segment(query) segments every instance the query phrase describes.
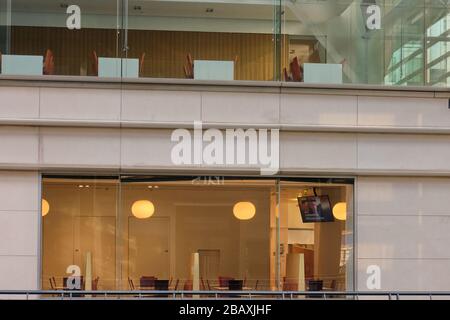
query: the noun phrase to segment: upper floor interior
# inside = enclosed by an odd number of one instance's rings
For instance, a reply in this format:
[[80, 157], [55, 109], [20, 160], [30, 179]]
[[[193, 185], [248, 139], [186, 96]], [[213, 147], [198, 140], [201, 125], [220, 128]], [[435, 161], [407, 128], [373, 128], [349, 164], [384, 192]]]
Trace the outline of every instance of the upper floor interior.
[[362, 84], [396, 86], [425, 86], [448, 87], [450, 83], [450, 0], [196, 0], [6, 0], [0, 0], [0, 75], [51, 76], [78, 76], [109, 79], [151, 78], [192, 79], [211, 81], [223, 80], [278, 81], [329, 84]]

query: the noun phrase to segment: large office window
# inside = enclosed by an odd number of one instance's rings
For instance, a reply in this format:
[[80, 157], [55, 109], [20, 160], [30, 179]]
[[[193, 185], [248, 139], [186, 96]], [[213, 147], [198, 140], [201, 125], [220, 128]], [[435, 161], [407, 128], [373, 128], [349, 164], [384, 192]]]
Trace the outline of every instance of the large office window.
[[43, 247], [42, 256], [42, 285], [43, 289], [142, 290], [201, 290], [226, 291], [233, 289], [246, 291], [295, 290], [345, 290], [353, 288], [352, 261], [352, 210], [353, 194], [351, 181], [344, 184], [329, 180], [295, 180], [207, 177], [128, 177], [47, 177], [43, 178], [42, 205]]

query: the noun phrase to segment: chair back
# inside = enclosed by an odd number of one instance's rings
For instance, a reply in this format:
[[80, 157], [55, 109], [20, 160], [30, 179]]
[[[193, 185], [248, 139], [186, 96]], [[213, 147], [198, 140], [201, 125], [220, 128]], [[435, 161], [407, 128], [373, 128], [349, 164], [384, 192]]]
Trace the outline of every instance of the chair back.
[[[311, 291], [318, 292], [323, 290], [323, 280], [309, 280], [308, 283], [308, 290], [306, 291]], [[319, 294], [311, 294], [306, 296], [308, 298], [321, 298], [321, 295]]]
[[92, 281], [92, 289], [93, 291], [97, 291], [98, 289], [99, 277], [97, 277], [93, 280]]
[[228, 283], [228, 287], [230, 291], [241, 291], [243, 288], [243, 280], [229, 280]]
[[168, 291], [169, 289], [169, 280], [155, 280], [155, 290], [158, 291]]
[[53, 282], [53, 279], [51, 277], [49, 278], [50, 286], [51, 290], [56, 290], [56, 287]]
[[95, 76], [98, 76], [99, 66], [99, 62], [97, 52], [94, 50], [92, 53], [92, 66], [93, 72]]
[[53, 75], [55, 74], [55, 70], [54, 57], [53, 52], [49, 49], [47, 49], [45, 56], [43, 70], [43, 74], [46, 75]]
[[174, 289], [174, 291], [177, 291], [178, 290], [179, 280], [180, 279], [176, 279]]
[[228, 287], [228, 284], [230, 280], [234, 280], [234, 278], [230, 277], [219, 276], [219, 286], [222, 287]]
[[186, 280], [184, 284], [183, 290], [186, 291], [192, 291], [193, 289], [193, 284], [192, 280]]
[[153, 276], [142, 276], [140, 279], [140, 287], [143, 288], [147, 288], [154, 287], [155, 285], [155, 280], [157, 280], [157, 278]]
[[131, 290], [135, 290], [135, 286], [132, 279], [130, 278], [128, 278], [128, 282], [130, 289]]

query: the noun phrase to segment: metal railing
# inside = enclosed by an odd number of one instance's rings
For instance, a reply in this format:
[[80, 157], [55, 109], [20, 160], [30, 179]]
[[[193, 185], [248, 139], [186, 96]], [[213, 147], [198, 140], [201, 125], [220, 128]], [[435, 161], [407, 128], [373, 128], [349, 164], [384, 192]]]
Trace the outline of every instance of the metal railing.
[[230, 299], [235, 300], [262, 300], [266, 299], [273, 300], [320, 299], [326, 300], [351, 299], [355, 300], [364, 299], [377, 299], [396, 300], [418, 298], [425, 300], [432, 300], [435, 298], [446, 299], [450, 300], [450, 292], [424, 292], [402, 291], [354, 291], [342, 292], [320, 291], [316, 292], [312, 291], [208, 291], [93, 291], [71, 290], [0, 290], [0, 300], [5, 299], [19, 299], [34, 300], [38, 299], [49, 300], [74, 300], [97, 299], [116, 300], [120, 299], [155, 300], [166, 299], [177, 300], [193, 299], [210, 300], [226, 300]]

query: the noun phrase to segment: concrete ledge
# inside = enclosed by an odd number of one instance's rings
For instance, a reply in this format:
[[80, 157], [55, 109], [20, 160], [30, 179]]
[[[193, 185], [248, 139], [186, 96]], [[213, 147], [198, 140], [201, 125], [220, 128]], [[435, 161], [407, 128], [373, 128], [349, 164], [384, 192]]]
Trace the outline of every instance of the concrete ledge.
[[357, 84], [313, 84], [273, 81], [206, 81], [187, 79], [143, 78], [131, 79], [109, 78], [101, 78], [89, 76], [11, 76], [0, 75], [0, 86], [68, 87], [83, 88], [103, 88], [155, 90], [179, 90], [200, 91], [263, 92], [294, 93], [346, 94], [347, 95], [380, 95], [384, 96], [429, 97], [450, 98], [450, 89], [445, 87], [407, 86], [392, 86]]
[[[382, 126], [345, 126], [323, 125], [310, 125], [280, 124], [274, 123], [270, 124], [248, 123], [226, 123], [202, 122], [203, 129], [215, 128], [220, 129], [252, 128], [257, 129], [278, 129], [281, 131], [306, 132], [325, 132], [348, 133], [376, 133], [417, 134], [435, 134], [450, 135], [450, 127], [424, 127]], [[64, 127], [97, 128], [118, 128], [141, 129], [193, 129], [194, 122], [149, 122], [127, 121], [78, 120], [40, 119], [0, 119], [0, 126], [21, 126], [44, 127]]]

